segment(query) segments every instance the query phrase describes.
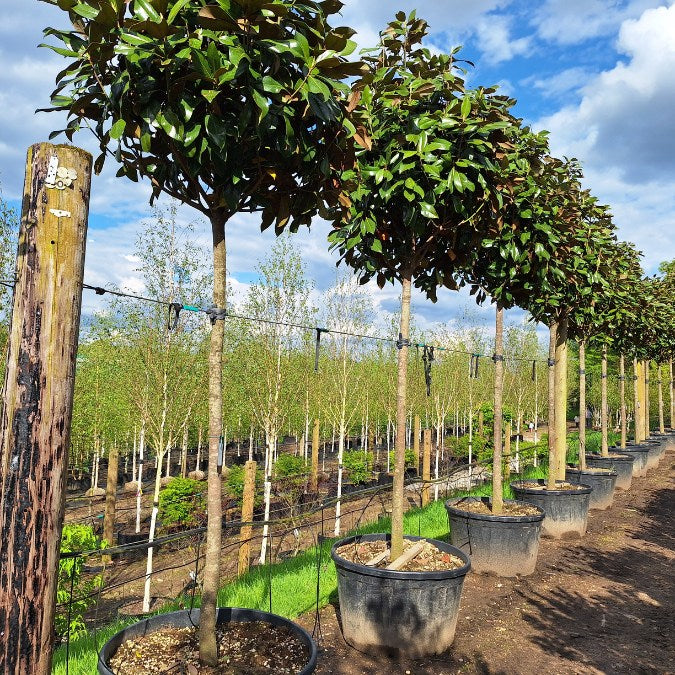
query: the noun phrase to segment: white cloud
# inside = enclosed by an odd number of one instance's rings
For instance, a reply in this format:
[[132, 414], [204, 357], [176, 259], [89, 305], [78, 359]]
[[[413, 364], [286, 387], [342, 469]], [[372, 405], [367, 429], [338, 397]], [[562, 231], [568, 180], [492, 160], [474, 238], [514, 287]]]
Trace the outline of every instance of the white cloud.
[[476, 31], [478, 43], [484, 60], [489, 64], [496, 64], [510, 60], [516, 56], [527, 54], [530, 50], [532, 41], [530, 37], [525, 37], [514, 39], [511, 34], [511, 18], [506, 16], [493, 14], [480, 18], [476, 23]]
[[619, 32], [618, 49], [629, 58], [626, 63], [618, 62], [615, 67], [600, 74], [585, 85], [581, 102], [574, 106], [567, 106], [551, 116], [540, 120], [538, 126], [551, 130], [551, 143], [554, 154], [579, 157], [584, 164], [588, 182], [595, 194], [612, 206], [623, 236], [645, 251], [647, 267], [651, 269], [658, 260], [675, 257], [675, 245], [672, 237], [675, 227], [672, 211], [672, 196], [675, 192], [675, 84], [675, 5], [646, 10], [640, 18], [624, 21]]
[[616, 31], [623, 21], [639, 16], [647, 9], [665, 4], [662, 0], [545, 0], [534, 13], [532, 21], [537, 30], [539, 37], [544, 40], [565, 45], [576, 44], [594, 37], [609, 35]]

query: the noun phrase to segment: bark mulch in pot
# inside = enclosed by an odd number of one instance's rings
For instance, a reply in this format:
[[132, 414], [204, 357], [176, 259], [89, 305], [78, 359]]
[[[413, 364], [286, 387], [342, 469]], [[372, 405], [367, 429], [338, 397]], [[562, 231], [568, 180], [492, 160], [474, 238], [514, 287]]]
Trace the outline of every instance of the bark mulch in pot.
[[121, 645], [110, 659], [111, 670], [117, 675], [153, 675], [167, 672], [188, 675], [295, 675], [303, 669], [309, 658], [308, 650], [287, 627], [252, 621], [248, 622], [232, 622], [216, 628], [220, 666], [216, 668], [204, 666], [199, 661], [198, 631], [191, 627], [184, 628], [166, 627], [127, 641]]
[[[421, 551], [411, 560], [398, 570], [404, 572], [422, 572], [458, 569], [466, 564], [460, 558], [440, 550], [429, 541], [425, 541]], [[389, 547], [386, 541], [363, 541], [343, 545], [336, 550], [337, 555], [353, 563], [364, 565], [386, 551]], [[390, 557], [386, 556], [371, 567], [386, 568], [391, 562]], [[403, 552], [408, 550], [418, 542], [404, 539]]]
[[[506, 516], [517, 516], [538, 515], [541, 511], [536, 507], [526, 503], [522, 503], [504, 502], [501, 515]], [[483, 515], [496, 515], [491, 511], [489, 507], [485, 502], [476, 500], [466, 500], [453, 504], [454, 507], [468, 512]]]

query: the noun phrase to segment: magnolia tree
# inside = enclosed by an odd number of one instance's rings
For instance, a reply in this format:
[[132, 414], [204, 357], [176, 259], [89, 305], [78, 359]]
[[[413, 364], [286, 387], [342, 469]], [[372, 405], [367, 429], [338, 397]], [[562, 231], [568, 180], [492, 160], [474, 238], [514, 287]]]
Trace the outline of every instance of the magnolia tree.
[[329, 239], [344, 261], [358, 272], [362, 283], [374, 278], [381, 288], [387, 282], [399, 282], [402, 288], [398, 364], [395, 461], [392, 512], [391, 559], [401, 554], [403, 545], [403, 512], [406, 403], [411, 291], [413, 285], [434, 301], [438, 287], [458, 288], [458, 275], [480, 241], [485, 225], [503, 204], [504, 194], [499, 190], [497, 165], [509, 142], [506, 130], [517, 124], [509, 111], [513, 101], [495, 94], [493, 89], [469, 90], [455, 68], [455, 55], [434, 55], [419, 45], [427, 30], [427, 22], [400, 12], [383, 33], [380, 45], [365, 58], [373, 72], [355, 83], [354, 90], [360, 97], [359, 108], [368, 138], [367, 147], [358, 152], [356, 169], [343, 174], [352, 183], [350, 217], [336, 223]]
[[209, 449], [207, 546], [200, 628], [200, 658], [205, 664], [216, 666], [215, 610], [219, 579], [221, 534], [221, 479], [218, 469], [218, 449], [222, 428], [222, 361], [226, 283], [225, 225], [235, 213], [260, 212], [263, 228], [274, 224], [277, 231], [309, 224], [314, 215], [338, 204], [342, 192], [333, 172], [349, 164], [353, 144], [347, 136], [355, 131], [339, 98], [346, 90], [345, 78], [361, 73], [361, 63], [345, 61], [354, 46], [349, 28], [331, 28], [327, 19], [343, 6], [338, 0], [296, 2], [285, 0], [47, 0], [65, 10], [73, 26], [67, 30], [48, 28], [45, 34], [56, 43], [50, 47], [70, 61], [58, 75], [51, 109], [67, 112], [66, 136], [70, 140], [84, 126], [96, 136], [101, 152], [94, 165], [99, 172], [108, 157], [119, 164], [118, 175], [134, 180], [149, 179], [153, 200], [164, 192], [204, 214], [211, 223], [214, 267], [212, 326], [209, 359]]

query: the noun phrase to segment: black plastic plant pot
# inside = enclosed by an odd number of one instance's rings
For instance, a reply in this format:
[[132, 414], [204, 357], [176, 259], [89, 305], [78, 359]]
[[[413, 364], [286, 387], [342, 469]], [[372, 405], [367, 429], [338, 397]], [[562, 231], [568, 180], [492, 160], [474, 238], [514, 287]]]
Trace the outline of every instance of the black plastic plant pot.
[[[129, 639], [135, 638], [165, 627], [185, 628], [199, 625], [200, 609], [177, 611], [150, 617], [132, 625], [115, 634], [100, 650], [98, 658], [98, 674], [103, 675], [114, 675], [114, 671], [110, 669], [109, 660], [115, 653], [119, 646]], [[308, 675], [315, 671], [317, 659], [317, 648], [315, 642], [307, 631], [295, 623], [283, 617], [270, 613], [257, 610], [225, 607], [217, 609], [216, 624], [221, 625], [233, 622], [264, 622], [271, 625], [287, 627], [307, 649], [309, 654], [307, 662], [297, 675]]]
[[610, 469], [617, 474], [616, 489], [622, 489], [626, 490], [631, 487], [633, 472], [633, 465], [635, 458], [631, 455], [614, 452], [609, 456], [605, 457], [599, 454], [586, 454], [586, 466], [589, 468], [603, 468]]
[[593, 490], [590, 497], [589, 509], [605, 510], [612, 505], [618, 474], [610, 469], [598, 467], [587, 468], [583, 471], [574, 467], [566, 467], [565, 479], [569, 482], [575, 484], [583, 484], [591, 486]]
[[640, 444], [624, 448], [619, 448], [611, 445], [609, 449], [610, 455], [612, 452], [626, 454], [634, 457], [634, 460], [632, 470], [633, 477], [641, 477], [646, 476], [649, 451], [649, 446]]
[[[525, 576], [533, 573], [536, 565], [542, 524], [545, 514], [542, 508], [533, 504], [527, 504], [537, 509], [537, 513], [531, 515], [483, 514], [465, 510], [463, 506], [471, 502], [481, 502], [491, 508], [491, 501], [489, 497], [465, 497], [450, 500], [445, 503], [450, 525], [451, 543], [469, 555], [471, 560], [471, 568], [474, 572], [495, 574], [499, 576], [511, 577], [519, 575]], [[524, 504], [513, 500], [504, 500], [505, 504]]]
[[[464, 578], [470, 569], [469, 557], [461, 550], [447, 543], [435, 540], [428, 540], [441, 550], [459, 558], [465, 563], [462, 567], [451, 570], [420, 572], [393, 571], [351, 562], [336, 554], [337, 548], [350, 543], [390, 540], [389, 534], [369, 534], [350, 537], [336, 542], [330, 552], [337, 569], [339, 603], [343, 636], [350, 645], [362, 651], [419, 657], [442, 653], [450, 647], [454, 638]], [[423, 537], [405, 536], [408, 540], [418, 541]]]
[[[582, 537], [586, 531], [588, 513], [592, 488], [584, 484], [578, 484], [575, 489], [546, 490], [546, 479], [519, 481], [511, 483], [511, 487], [518, 500], [525, 501], [540, 507], [545, 511], [545, 517], [542, 523], [542, 535], [548, 537], [556, 539], [568, 539]], [[540, 487], [524, 487], [525, 483], [529, 484], [536, 482]]]

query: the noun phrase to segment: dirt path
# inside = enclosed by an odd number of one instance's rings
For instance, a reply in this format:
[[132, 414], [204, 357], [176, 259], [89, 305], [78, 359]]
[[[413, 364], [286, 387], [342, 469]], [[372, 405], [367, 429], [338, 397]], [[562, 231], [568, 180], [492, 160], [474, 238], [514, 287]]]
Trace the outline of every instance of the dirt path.
[[[605, 511], [591, 511], [587, 535], [581, 540], [560, 542], [542, 539], [536, 574], [518, 580], [470, 574], [465, 582], [455, 642], [451, 651], [435, 659], [394, 661], [383, 657], [373, 658], [350, 648], [341, 637], [335, 603], [321, 610], [322, 636], [317, 674], [349, 675], [374, 674], [448, 675], [452, 673], [511, 674], [631, 673], [675, 673], [675, 453], [671, 449], [645, 478], [634, 479], [630, 490], [616, 492], [613, 506]], [[300, 621], [311, 630], [315, 616], [306, 615]]]

